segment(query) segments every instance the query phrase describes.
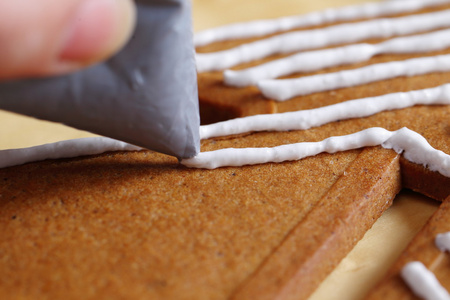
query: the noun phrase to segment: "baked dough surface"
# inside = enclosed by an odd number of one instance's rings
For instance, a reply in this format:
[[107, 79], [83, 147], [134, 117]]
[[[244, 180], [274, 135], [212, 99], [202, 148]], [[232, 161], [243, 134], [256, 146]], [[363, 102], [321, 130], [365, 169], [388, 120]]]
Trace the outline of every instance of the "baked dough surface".
[[[325, 252], [315, 259], [322, 261], [330, 258], [331, 270], [389, 205], [402, 185], [401, 178], [424, 176], [426, 169], [413, 167], [393, 152], [376, 147], [333, 154], [324, 154], [297, 162], [211, 170], [189, 170], [178, 165], [175, 159], [149, 152], [113, 153], [91, 157], [45, 162], [0, 170], [1, 189], [0, 194], [0, 228], [1, 278], [0, 293], [12, 299], [62, 298], [71, 299], [124, 299], [225, 299], [234, 294], [237, 299], [258, 290], [266, 275], [277, 276], [270, 270], [285, 263], [292, 253], [302, 251], [312, 256], [318, 252], [289, 248], [298, 241]], [[450, 154], [449, 133], [450, 108], [446, 107], [415, 107], [400, 111], [383, 113], [356, 121], [359, 129], [377, 125], [394, 130], [406, 125], [426, 137], [434, 147]], [[449, 81], [450, 75], [446, 73], [422, 77], [390, 80], [388, 89], [385, 82], [307, 97], [301, 104], [294, 101], [276, 105], [276, 111], [310, 108], [361, 96], [433, 86]], [[350, 119], [302, 132], [248, 134], [238, 137], [207, 140], [202, 143], [202, 151], [225, 147], [270, 146], [295, 141], [317, 141], [329, 136], [354, 132], [355, 122]], [[195, 28], [199, 29], [253, 17], [248, 14], [241, 16], [240, 12], [253, 12], [255, 18], [272, 17], [291, 14], [292, 1], [262, 4], [235, 11], [242, 1], [198, 1], [194, 2]], [[328, 209], [352, 220], [358, 220], [358, 230], [345, 231], [355, 223], [325, 225], [343, 231], [344, 240], [329, 239], [322, 230], [308, 232], [307, 237], [315, 236], [316, 244], [294, 232], [304, 228], [317, 228], [326, 217], [337, 220], [314, 208], [327, 203], [327, 197], [347, 199], [350, 195], [367, 209], [357, 211], [350, 201], [339, 211], [334, 205]], [[383, 218], [373, 229], [382, 232], [393, 221], [388, 231], [397, 239], [406, 235], [400, 225], [408, 227], [412, 236], [418, 228], [416, 224], [405, 224], [405, 217], [414, 207], [408, 207], [392, 218]], [[2, 145], [6, 148], [30, 145], [30, 140], [18, 138], [31, 129], [49, 133], [48, 124], [30, 122], [30, 127], [20, 127], [19, 133], [7, 132], [10, 140]], [[442, 201], [443, 195], [448, 195], [448, 181], [438, 176], [437, 187], [430, 182], [420, 190]], [[360, 254], [378, 247], [370, 243], [358, 245], [360, 252], [343, 263], [361, 267], [372, 259]], [[332, 1], [316, 3], [294, 1], [304, 11], [362, 1]], [[55, 127], [43, 142], [54, 141], [62, 136], [79, 137], [87, 134]], [[347, 293], [341, 288], [347, 299], [361, 297], [375, 281], [360, 283], [353, 280], [362, 277], [357, 274], [349, 282], [364, 288]], [[326, 286], [312, 296], [321, 299], [321, 295], [343, 299], [336, 286]], [[428, 210], [416, 220], [423, 223], [438, 205], [423, 201], [415, 211]], [[384, 199], [375, 204], [363, 201], [368, 194], [375, 199]], [[277, 289], [277, 284], [269, 283], [266, 287], [269, 292]], [[390, 60], [395, 58], [385, 55], [374, 60]], [[309, 287], [315, 287], [321, 280], [315, 278]], [[325, 249], [329, 246], [342, 245], [341, 249]], [[346, 269], [345, 274], [354, 273], [355, 267]], [[213, 93], [221, 92], [216, 81]], [[352, 193], [357, 184], [361, 193]], [[390, 248], [390, 244], [380, 242], [383, 247]], [[6, 122], [17, 122], [14, 116]], [[271, 101], [269, 107], [273, 111], [275, 106]], [[286, 280], [285, 273], [278, 279]]]

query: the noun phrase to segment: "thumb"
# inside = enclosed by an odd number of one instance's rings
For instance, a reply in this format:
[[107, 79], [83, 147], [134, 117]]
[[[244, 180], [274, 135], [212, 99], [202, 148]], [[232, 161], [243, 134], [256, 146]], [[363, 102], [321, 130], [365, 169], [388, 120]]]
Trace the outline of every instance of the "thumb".
[[128, 40], [134, 28], [135, 22], [135, 6], [133, 0], [5, 0], [0, 0], [0, 79], [15, 79], [27, 77], [47, 76], [70, 72], [103, 60], [117, 52]]

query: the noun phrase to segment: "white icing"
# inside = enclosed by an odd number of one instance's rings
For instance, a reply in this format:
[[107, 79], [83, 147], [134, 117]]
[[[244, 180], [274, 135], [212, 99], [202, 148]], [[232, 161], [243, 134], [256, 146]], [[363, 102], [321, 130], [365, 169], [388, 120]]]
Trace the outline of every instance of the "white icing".
[[435, 240], [435, 243], [437, 247], [438, 248], [443, 252], [450, 252], [450, 232], [445, 232], [447, 233], [438, 234]]
[[271, 55], [279, 54], [324, 47], [328, 46], [355, 42], [372, 38], [387, 38], [402, 35], [412, 34], [450, 26], [450, 9], [436, 12], [395, 18], [383, 19], [378, 19], [356, 23], [336, 25], [320, 29], [290, 32], [222, 51], [209, 53], [200, 53], [196, 55], [197, 64], [197, 68], [199, 72], [222, 70], [238, 64], [264, 58]]
[[[285, 53], [345, 43], [349, 43], [371, 38], [384, 38], [427, 31], [450, 26], [450, 9], [438, 12], [397, 18], [372, 20], [357, 23], [336, 25], [321, 29], [288, 33], [220, 52], [197, 55], [198, 71], [216, 70], [279, 53]], [[229, 165], [239, 165], [293, 160], [320, 153], [342, 151], [368, 146], [380, 145], [403, 154], [410, 161], [427, 166], [432, 170], [450, 177], [450, 156], [431, 147], [422, 136], [405, 128], [394, 132], [379, 128], [371, 128], [348, 136], [332, 137], [321, 142], [286, 145], [272, 148], [226, 149], [201, 153], [197, 157], [182, 160], [183, 164], [194, 167], [213, 168]], [[355, 100], [310, 110], [268, 115], [261, 115], [237, 119], [200, 127], [201, 139], [245, 132], [267, 130], [301, 130], [343, 119], [365, 117], [382, 111], [405, 108], [416, 105], [450, 104], [450, 84], [435, 88]], [[450, 30], [443, 30], [418, 36], [396, 38], [375, 45], [361, 44], [304, 53], [241, 72], [259, 73], [264, 76], [251, 80], [253, 84], [263, 78], [274, 78], [295, 72], [316, 70], [335, 65], [362, 61], [381, 53], [406, 53], [438, 50], [450, 46]], [[244, 26], [250, 30], [241, 29], [241, 25], [220, 29], [213, 34], [219, 38], [237, 38], [235, 33], [243, 33], [241, 37], [256, 34], [266, 34], [298, 27], [337, 21], [380, 16], [410, 11], [424, 7], [450, 2], [446, 0], [410, 1], [399, 3], [373, 4], [330, 10], [301, 17], [285, 18], [273, 21], [253, 22]], [[38, 160], [86, 155], [118, 150], [141, 150], [141, 148], [106, 138], [92, 138], [67, 141], [23, 149], [0, 151], [0, 168]], [[450, 69], [450, 56], [433, 57], [376, 65], [346, 73], [332, 74], [320, 77], [317, 82], [306, 84], [308, 88], [322, 85], [321, 89], [330, 89], [352, 84], [387, 78], [393, 73], [397, 76], [421, 74], [428, 72], [444, 71]], [[206, 43], [211, 41], [207, 34], [197, 34], [197, 43]], [[227, 78], [231, 78], [239, 84], [240, 79], [233, 73], [228, 72]]]
[[27, 148], [2, 150], [0, 152], [0, 168], [24, 164], [29, 162], [40, 161], [48, 159], [69, 158], [84, 155], [91, 155], [103, 153], [109, 151], [118, 151], [122, 150], [129, 151], [135, 151], [142, 150], [142, 148], [109, 138], [101, 137], [93, 137], [91, 138], [86, 138], [76, 139], [41, 145]]
[[399, 153], [403, 153], [405, 158], [415, 163], [427, 166], [430, 169], [438, 172], [445, 176], [450, 177], [450, 156], [441, 151], [435, 149], [429, 145], [425, 138], [417, 133], [406, 128], [391, 132], [382, 128], [371, 128], [353, 134], [336, 137], [331, 137], [319, 142], [308, 142], [291, 144], [268, 148], [230, 148], [200, 153], [195, 157], [181, 160], [182, 164], [189, 167], [212, 169], [227, 166], [237, 166], [297, 160], [310, 156], [313, 156], [323, 152], [332, 153], [370, 146], [380, 145], [385, 148], [394, 150]]
[[299, 72], [306, 72], [319, 70], [328, 67], [339, 65], [349, 64], [368, 60], [377, 53], [376, 45], [368, 44], [358, 44], [341, 47], [314, 51], [303, 52], [284, 58], [272, 61], [253, 67], [237, 71], [229, 70], [224, 70], [224, 82], [228, 85], [238, 87], [243, 87], [256, 84], [264, 79], [271, 79]]
[[441, 285], [433, 273], [428, 270], [421, 262], [410, 262], [404, 266], [401, 272], [402, 277], [404, 280], [415, 294], [420, 297], [427, 300], [450, 300], [450, 296], [446, 289]]
[[402, 61], [394, 61], [385, 63], [375, 64], [356, 69], [296, 78], [292, 79], [270, 80], [263, 80], [258, 83], [258, 87], [264, 96], [280, 101], [284, 101], [297, 96], [312, 94], [313, 93], [360, 85], [383, 80], [404, 76], [415, 76], [429, 73], [450, 71], [450, 55], [442, 55], [440, 56], [435, 56], [410, 59]]
[[416, 105], [427, 105], [450, 104], [450, 84], [446, 84], [438, 87], [401, 93], [395, 93], [374, 97], [353, 100], [314, 109], [274, 114], [258, 115], [235, 119], [208, 125], [200, 126], [200, 138], [203, 139], [255, 131], [272, 131], [303, 130], [323, 125], [335, 121], [354, 118], [366, 117], [383, 111], [406, 108]]
[[[443, 300], [449, 300], [450, 296], [447, 290], [441, 286], [434, 274], [427, 269], [421, 262], [412, 262], [404, 266], [401, 272], [402, 277], [416, 295], [424, 299]], [[450, 232], [445, 232], [447, 233], [437, 234], [435, 241], [436, 247], [443, 252], [450, 251]]]
[[[205, 168], [215, 168], [223, 166], [231, 166], [299, 159], [323, 152], [331, 153], [369, 146], [379, 145], [403, 154], [405, 158], [415, 163], [427, 166], [430, 170], [438, 172], [445, 176], [450, 177], [450, 156], [441, 151], [432, 148], [422, 136], [406, 128], [393, 132], [380, 128], [371, 128], [348, 136], [332, 137], [321, 142], [293, 144], [270, 148], [223, 149], [209, 152], [203, 152], [194, 158], [182, 160], [182, 164], [190, 167]], [[402, 93], [397, 93], [345, 102], [315, 109], [277, 114], [259, 115], [236, 119], [200, 127], [200, 139], [255, 131], [274, 130], [278, 131], [285, 130], [306, 129], [338, 120], [368, 116], [385, 110], [398, 109], [420, 104], [426, 105], [443, 104], [450, 104], [450, 83], [439, 87]], [[28, 148], [7, 150], [0, 151], [0, 168], [34, 161], [103, 153], [107, 151], [126, 150], [141, 150], [141, 148], [122, 142], [106, 138], [87, 138], [83, 139], [72, 140]]]
[[206, 30], [196, 33], [194, 37], [195, 46], [203, 46], [215, 42], [233, 39], [245, 38], [262, 36], [282, 31], [290, 30], [296, 28], [318, 25], [341, 21], [348, 21], [367, 18], [371, 18], [415, 11], [424, 8], [449, 3], [450, 1], [446, 0], [412, 0], [406, 1], [376, 3], [369, 3], [358, 5], [339, 8], [329, 9], [297, 16], [286, 17], [269, 20], [260, 20], [233, 24]]
[[417, 133], [406, 128], [404, 128], [395, 132], [390, 138], [383, 142], [381, 146], [387, 149], [392, 149], [398, 153], [402, 153], [404, 158], [414, 163], [425, 166], [432, 171], [438, 172], [446, 177], [450, 177], [450, 154], [447, 154], [442, 151], [433, 148], [424, 137]]
[[328, 49], [304, 52], [293, 55], [239, 71], [227, 70], [224, 73], [224, 81], [227, 85], [239, 87], [254, 85], [264, 79], [273, 79], [279, 77], [301, 72], [309, 72], [318, 70], [329, 67], [355, 63], [365, 61], [376, 55], [383, 54], [418, 53], [442, 50], [450, 47], [450, 29], [446, 29], [430, 33], [411, 36], [394, 38], [378, 44], [358, 44]]

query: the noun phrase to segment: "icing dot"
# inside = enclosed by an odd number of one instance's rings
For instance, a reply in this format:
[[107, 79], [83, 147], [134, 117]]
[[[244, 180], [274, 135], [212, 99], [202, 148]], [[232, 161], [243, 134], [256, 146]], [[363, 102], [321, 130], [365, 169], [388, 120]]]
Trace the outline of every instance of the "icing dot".
[[438, 234], [435, 241], [437, 247], [443, 252], [448, 251], [446, 252], [450, 252], [450, 232], [445, 232], [447, 233]]

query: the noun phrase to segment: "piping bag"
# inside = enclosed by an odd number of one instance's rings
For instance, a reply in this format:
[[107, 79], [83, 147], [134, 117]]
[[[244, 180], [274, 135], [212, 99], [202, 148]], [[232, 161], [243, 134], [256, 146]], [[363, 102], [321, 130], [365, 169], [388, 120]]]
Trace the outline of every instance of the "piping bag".
[[135, 31], [129, 43], [115, 56], [105, 62], [75, 73], [54, 77], [0, 82], [0, 109], [6, 110], [51, 121], [63, 123], [72, 127], [120, 140], [148, 149], [182, 158], [195, 156], [199, 151], [199, 115], [196, 72], [192, 31], [190, 0], [137, 0], [137, 23]]

